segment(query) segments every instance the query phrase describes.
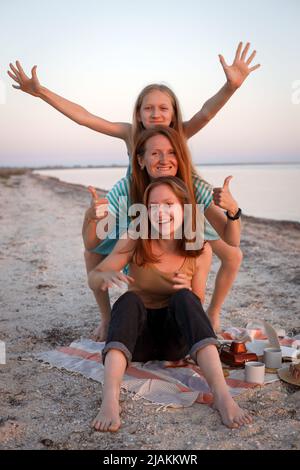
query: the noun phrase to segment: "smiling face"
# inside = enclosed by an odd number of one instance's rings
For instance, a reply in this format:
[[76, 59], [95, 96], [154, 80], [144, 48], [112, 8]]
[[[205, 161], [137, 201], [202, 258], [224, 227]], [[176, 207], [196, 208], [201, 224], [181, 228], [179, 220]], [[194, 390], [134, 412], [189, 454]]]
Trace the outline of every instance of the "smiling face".
[[155, 230], [157, 232], [165, 238], [173, 238], [177, 230], [179, 230], [183, 222], [183, 208], [180, 201], [168, 184], [160, 184], [152, 189], [149, 194], [147, 207], [148, 211], [148, 215], [152, 226]]
[[173, 118], [173, 107], [171, 99], [167, 94], [158, 90], [152, 90], [143, 98], [141, 106], [138, 114], [138, 118], [143, 125], [145, 129], [151, 128], [157, 126], [155, 125], [160, 125], [168, 127], [170, 126]]
[[139, 163], [142, 169], [145, 167], [151, 179], [157, 178], [163, 176], [176, 176], [178, 169], [178, 163], [174, 148], [168, 138], [162, 135], [158, 134], [148, 139], [145, 146], [145, 152], [143, 157], [138, 157]]

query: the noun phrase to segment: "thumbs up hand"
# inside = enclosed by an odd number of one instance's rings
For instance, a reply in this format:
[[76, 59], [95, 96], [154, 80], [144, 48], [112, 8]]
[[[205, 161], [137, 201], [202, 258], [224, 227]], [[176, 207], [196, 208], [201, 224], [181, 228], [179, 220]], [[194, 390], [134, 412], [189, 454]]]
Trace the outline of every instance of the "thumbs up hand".
[[89, 219], [100, 220], [104, 218], [108, 215], [108, 200], [105, 198], [100, 198], [97, 193], [96, 189], [92, 186], [88, 186], [88, 190], [91, 194], [92, 198], [91, 199], [91, 205], [87, 212], [87, 215]]
[[224, 187], [214, 188], [213, 191], [213, 198], [214, 204], [218, 206], [223, 209], [228, 211], [230, 215], [234, 215], [237, 213], [238, 209], [238, 205], [237, 203], [232, 196], [229, 187], [230, 182], [233, 177], [231, 176], [227, 176], [224, 181], [223, 186]]

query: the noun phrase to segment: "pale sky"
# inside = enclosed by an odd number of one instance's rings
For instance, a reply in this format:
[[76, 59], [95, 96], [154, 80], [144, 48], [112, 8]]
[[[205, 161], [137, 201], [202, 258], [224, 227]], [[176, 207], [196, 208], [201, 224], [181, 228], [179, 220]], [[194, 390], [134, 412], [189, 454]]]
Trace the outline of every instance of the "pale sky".
[[123, 142], [81, 127], [74, 123], [40, 100], [11, 88], [12, 81], [6, 74], [9, 62], [19, 59], [27, 72], [37, 63], [39, 77], [42, 84], [53, 91], [83, 106], [95, 114], [113, 121], [131, 121], [133, 107], [136, 97], [143, 87], [152, 82], [164, 82], [174, 90], [180, 101], [184, 119], [189, 119], [225, 82], [225, 76], [217, 55], [221, 52], [231, 64], [238, 42], [249, 40], [258, 53], [254, 63], [261, 62], [261, 68], [251, 74], [246, 81], [216, 118], [189, 141], [195, 163], [280, 162], [300, 161], [300, 98], [295, 104], [292, 100], [293, 84], [300, 88], [300, 0], [294, 0], [238, 0], [153, 0], [149, 2], [116, 0], [54, 0], [47, 2], [36, 0], [0, 0], [0, 165], [19, 166], [68, 165], [127, 164], [126, 148]]

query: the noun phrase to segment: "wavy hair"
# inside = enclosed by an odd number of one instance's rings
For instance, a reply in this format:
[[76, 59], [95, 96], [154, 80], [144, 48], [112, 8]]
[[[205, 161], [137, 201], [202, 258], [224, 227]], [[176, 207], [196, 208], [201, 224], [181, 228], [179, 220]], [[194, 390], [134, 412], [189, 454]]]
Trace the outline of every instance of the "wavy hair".
[[[191, 217], [185, 218], [182, 223], [183, 225], [188, 224], [195, 227], [196, 217], [196, 207], [195, 202], [191, 197], [188, 189], [183, 180], [175, 176], [164, 176], [156, 179], [149, 184], [144, 192], [143, 203], [146, 208], [148, 208], [149, 197], [153, 189], [162, 185], [168, 185], [177, 198], [180, 202], [183, 209], [186, 204], [192, 205], [192, 210]], [[148, 238], [138, 238], [137, 241], [133, 257], [134, 261], [137, 265], [142, 266], [148, 263], [155, 263], [159, 261], [159, 257], [153, 254], [151, 239], [148, 234], [151, 234], [151, 222], [149, 216], [147, 216], [147, 221], [142, 219], [141, 223], [147, 223], [147, 230]], [[199, 256], [203, 249], [203, 245], [200, 249], [190, 250], [186, 250], [186, 244], [191, 241], [185, 236], [185, 230], [183, 230], [181, 238], [177, 240], [177, 252], [186, 257], [195, 257]]]
[[131, 204], [142, 202], [146, 188], [150, 184], [151, 180], [146, 168], [141, 169], [139, 163], [139, 158], [143, 159], [145, 154], [148, 140], [157, 135], [162, 135], [168, 139], [174, 150], [178, 164], [178, 170], [176, 176], [184, 182], [187, 188], [191, 200], [193, 204], [196, 204], [192, 176], [197, 174], [192, 162], [190, 154], [185, 141], [180, 136], [175, 130], [169, 127], [161, 126], [156, 126], [156, 127], [144, 130], [140, 135], [133, 150], [132, 163], [132, 172], [130, 186], [130, 192]]

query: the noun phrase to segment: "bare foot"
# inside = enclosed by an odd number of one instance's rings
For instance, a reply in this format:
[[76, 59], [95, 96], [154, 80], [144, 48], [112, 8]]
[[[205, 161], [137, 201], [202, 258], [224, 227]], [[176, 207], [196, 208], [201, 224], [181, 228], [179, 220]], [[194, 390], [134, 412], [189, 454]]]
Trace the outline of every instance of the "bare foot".
[[97, 415], [93, 421], [91, 425], [97, 431], [106, 432], [110, 431], [111, 432], [115, 432], [119, 429], [121, 425], [120, 416], [121, 408], [120, 408], [118, 400], [111, 397], [104, 400], [101, 405], [100, 409]]
[[108, 327], [109, 325], [102, 322], [97, 326], [99, 327], [96, 327], [91, 336], [91, 339], [94, 341], [101, 342], [105, 342], [107, 337], [108, 329]]
[[243, 425], [252, 423], [252, 418], [250, 414], [245, 410], [241, 409], [238, 405], [233, 399], [229, 393], [225, 395], [224, 394], [219, 397], [215, 397], [213, 407], [220, 412], [222, 421], [227, 427], [232, 428], [237, 428]]

